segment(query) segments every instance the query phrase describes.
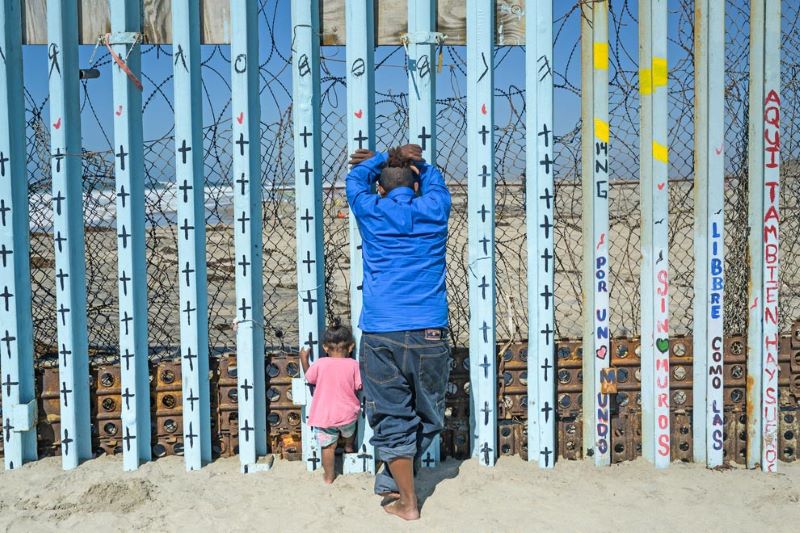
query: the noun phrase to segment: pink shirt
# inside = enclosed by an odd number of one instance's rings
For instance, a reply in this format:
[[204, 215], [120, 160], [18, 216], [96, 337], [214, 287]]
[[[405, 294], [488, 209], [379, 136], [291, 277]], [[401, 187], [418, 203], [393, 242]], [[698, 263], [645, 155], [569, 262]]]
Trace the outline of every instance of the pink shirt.
[[323, 357], [310, 366], [305, 376], [306, 382], [316, 385], [308, 421], [309, 425], [321, 428], [337, 427], [350, 424], [357, 419], [360, 409], [360, 403], [355, 391], [362, 388], [358, 362], [351, 358], [329, 357]]

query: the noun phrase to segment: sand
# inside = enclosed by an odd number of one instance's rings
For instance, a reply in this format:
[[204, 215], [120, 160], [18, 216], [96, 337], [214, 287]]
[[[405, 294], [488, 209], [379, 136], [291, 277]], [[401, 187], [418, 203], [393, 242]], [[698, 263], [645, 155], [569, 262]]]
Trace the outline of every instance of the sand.
[[180, 457], [169, 457], [145, 465], [136, 472], [123, 473], [121, 459], [106, 457], [91, 461], [70, 472], [61, 471], [60, 458], [46, 458], [16, 471], [0, 473], [0, 528], [4, 531], [124, 531], [128, 530], [173, 531], [201, 528], [205, 531], [580, 531], [797, 531], [800, 515], [800, 463], [780, 464], [780, 473], [769, 475], [739, 468], [714, 472], [697, 465], [675, 463], [667, 471], [656, 471], [642, 459], [599, 470], [589, 462], [561, 461], [553, 471], [544, 472], [516, 457], [502, 457], [494, 470], [478, 466], [475, 461], [445, 461], [440, 469], [422, 472], [418, 488], [423, 499], [422, 520], [411, 525], [384, 513], [372, 491], [372, 478], [367, 475], [340, 476], [332, 487], [322, 484], [321, 471], [308, 473], [301, 462], [276, 461], [272, 472], [240, 475], [237, 458], [221, 459], [198, 472], [186, 473]]

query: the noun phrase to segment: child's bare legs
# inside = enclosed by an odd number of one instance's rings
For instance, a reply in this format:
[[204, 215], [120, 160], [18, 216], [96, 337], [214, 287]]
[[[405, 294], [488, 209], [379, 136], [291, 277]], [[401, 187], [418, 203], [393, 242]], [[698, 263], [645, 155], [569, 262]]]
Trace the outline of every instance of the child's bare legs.
[[353, 453], [354, 451], [354, 445], [353, 447], [354, 439], [355, 435], [352, 435], [352, 436], [345, 438], [344, 445], [344, 451], [347, 453]]
[[335, 469], [335, 457], [336, 441], [334, 443], [322, 449], [322, 462], [324, 473], [324, 480], [326, 484], [332, 484], [336, 476]]

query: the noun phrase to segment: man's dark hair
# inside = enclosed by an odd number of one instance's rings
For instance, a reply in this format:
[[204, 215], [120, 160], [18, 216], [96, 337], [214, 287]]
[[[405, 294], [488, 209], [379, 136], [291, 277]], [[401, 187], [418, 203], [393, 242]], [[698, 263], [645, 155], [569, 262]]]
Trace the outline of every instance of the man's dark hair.
[[344, 347], [355, 342], [351, 328], [341, 323], [341, 318], [335, 317], [330, 325], [323, 335], [322, 342], [325, 345], [331, 346]]
[[387, 165], [382, 170], [378, 182], [387, 193], [396, 188], [401, 187], [405, 187], [412, 188], [417, 179], [417, 175], [411, 170], [412, 161], [406, 158], [402, 157], [397, 149], [390, 149], [388, 153]]

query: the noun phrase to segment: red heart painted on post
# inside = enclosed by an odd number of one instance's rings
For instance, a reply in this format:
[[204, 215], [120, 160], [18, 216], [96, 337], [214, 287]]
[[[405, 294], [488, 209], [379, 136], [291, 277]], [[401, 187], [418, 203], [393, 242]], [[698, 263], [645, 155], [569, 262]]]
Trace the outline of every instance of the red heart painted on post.
[[359, 110], [354, 112], [355, 117], [361, 119], [363, 115], [363, 112], [360, 108]]
[[719, 148], [714, 148], [716, 155], [721, 155], [723, 150], [723, 146], [721, 144]]
[[244, 113], [242, 111], [236, 119], [237, 121], [240, 125], [243, 124], [244, 117]]
[[486, 104], [484, 103], [481, 108], [481, 110], [482, 114], [486, 115], [487, 113]]
[[117, 111], [115, 112], [116, 116], [121, 116], [123, 111], [123, 106], [121, 105], [119, 105]]
[[607, 353], [607, 348], [604, 344], [598, 349], [596, 350], [596, 354], [597, 358], [605, 360]]
[[53, 125], [55, 129], [60, 129], [62, 123], [62, 119], [59, 117], [58, 119]]
[[659, 190], [663, 190], [665, 186], [665, 183], [663, 182], [656, 185]]

